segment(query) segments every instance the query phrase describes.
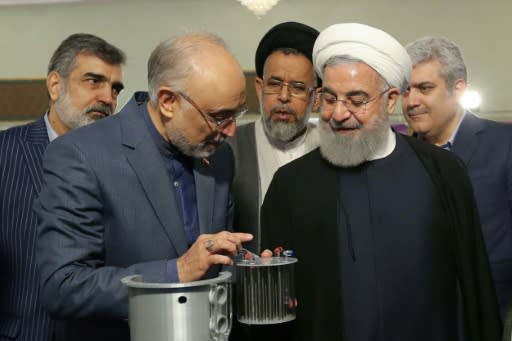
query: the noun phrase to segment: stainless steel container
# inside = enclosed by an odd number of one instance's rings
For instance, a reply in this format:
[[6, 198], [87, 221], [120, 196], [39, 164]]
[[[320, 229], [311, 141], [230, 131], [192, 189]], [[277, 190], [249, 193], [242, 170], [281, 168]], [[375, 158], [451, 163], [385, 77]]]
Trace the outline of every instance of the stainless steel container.
[[237, 318], [241, 323], [261, 325], [266, 324], [275, 324], [290, 321], [295, 319], [297, 302], [295, 295], [294, 276], [294, 265], [297, 261], [297, 258], [287, 257], [271, 257], [267, 258], [257, 258], [249, 260], [240, 260], [236, 262], [236, 290]]
[[218, 277], [211, 279], [185, 283], [154, 283], [144, 282], [143, 276], [137, 275], [129, 276], [122, 279], [122, 283], [128, 287], [129, 309], [129, 318], [131, 341], [214, 341], [227, 340], [231, 329], [232, 320], [231, 293], [231, 272], [221, 272]]

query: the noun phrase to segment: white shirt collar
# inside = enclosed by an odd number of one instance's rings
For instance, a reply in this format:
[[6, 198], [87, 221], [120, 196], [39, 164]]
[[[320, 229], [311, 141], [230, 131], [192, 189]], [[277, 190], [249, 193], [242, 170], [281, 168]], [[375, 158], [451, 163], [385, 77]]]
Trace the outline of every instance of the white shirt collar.
[[388, 133], [385, 141], [384, 142], [376, 152], [371, 156], [369, 158], [367, 161], [376, 160], [384, 158], [388, 156], [392, 153], [395, 148], [396, 144], [396, 137], [394, 132], [390, 129], [388, 129]]
[[59, 136], [52, 127], [49, 121], [48, 116], [48, 112], [46, 112], [44, 116], [44, 120], [46, 127], [49, 139], [50, 143], [51, 142]]

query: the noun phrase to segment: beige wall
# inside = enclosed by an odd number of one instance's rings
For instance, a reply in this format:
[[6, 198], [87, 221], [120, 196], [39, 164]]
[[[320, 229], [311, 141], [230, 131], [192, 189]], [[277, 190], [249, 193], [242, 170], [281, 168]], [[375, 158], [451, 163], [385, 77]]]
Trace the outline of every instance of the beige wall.
[[425, 35], [443, 35], [458, 42], [465, 52], [472, 88], [481, 92], [483, 98], [482, 111], [498, 117], [503, 112], [512, 112], [512, 98], [509, 94], [512, 74], [509, 62], [512, 58], [510, 13], [512, 9], [512, 0], [487, 1], [465, 0], [432, 0], [428, 1], [370, 0], [347, 1], [337, 0], [282, 0], [263, 19], [258, 19], [235, 0], [140, 0], [96, 0], [88, 3], [38, 6], [0, 7], [0, 78], [21, 78], [44, 77], [48, 59], [60, 41], [70, 34], [79, 31], [97, 34], [121, 47], [128, 54], [128, 64], [125, 70], [125, 80], [127, 88], [121, 98], [121, 104], [127, 101], [131, 93], [146, 86], [145, 64], [150, 52], [158, 42], [172, 35], [190, 30], [210, 30], [222, 36], [231, 47], [246, 70], [254, 70], [253, 61], [256, 45], [263, 34], [272, 26], [283, 21], [293, 20], [303, 22], [321, 29], [338, 22], [362, 22], [385, 29], [403, 43]]

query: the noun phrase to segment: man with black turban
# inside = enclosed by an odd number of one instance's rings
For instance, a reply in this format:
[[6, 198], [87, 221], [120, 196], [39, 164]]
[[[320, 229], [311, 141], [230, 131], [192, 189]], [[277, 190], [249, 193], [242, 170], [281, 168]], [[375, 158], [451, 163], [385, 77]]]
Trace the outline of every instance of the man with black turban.
[[462, 162], [451, 153], [421, 141], [392, 132], [389, 119], [400, 94], [406, 89], [411, 73], [411, 61], [404, 47], [395, 39], [384, 31], [365, 25], [350, 23], [333, 25], [320, 32], [313, 50], [313, 63], [323, 82], [320, 94], [319, 148], [279, 169], [274, 176], [261, 209], [261, 241], [265, 256], [278, 246], [294, 250], [298, 260], [295, 269], [295, 285], [298, 304], [296, 320], [292, 322], [291, 335], [280, 340], [329, 340], [358, 341], [362, 340], [425, 341], [456, 340], [487, 341], [500, 339], [501, 329], [497, 303], [471, 183]]
[[236, 160], [236, 173], [234, 183], [235, 217], [234, 228], [240, 231], [253, 233], [254, 239], [245, 246], [256, 253], [260, 250], [259, 216], [260, 208], [273, 175], [279, 167], [309, 152], [318, 146], [318, 139], [314, 125], [308, 122], [315, 97], [315, 90], [319, 83], [312, 64], [312, 52], [314, 43], [319, 33], [316, 29], [297, 22], [284, 22], [273, 27], [262, 38], [257, 48], [255, 62], [257, 78], [255, 84], [260, 107], [261, 119], [237, 128], [237, 134], [231, 141]]

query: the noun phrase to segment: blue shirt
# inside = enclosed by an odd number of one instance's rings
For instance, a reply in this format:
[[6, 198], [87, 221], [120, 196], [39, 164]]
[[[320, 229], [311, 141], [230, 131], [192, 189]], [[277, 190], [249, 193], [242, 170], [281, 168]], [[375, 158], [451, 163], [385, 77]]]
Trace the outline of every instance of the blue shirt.
[[[144, 119], [153, 140], [164, 162], [171, 183], [174, 190], [175, 199], [180, 217], [183, 224], [189, 248], [195, 242], [200, 232], [198, 214], [195, 181], [193, 171], [193, 159], [183, 154], [161, 136], [152, 122], [146, 105], [144, 105]], [[167, 280], [171, 282], [179, 282], [175, 258], [167, 263]]]

